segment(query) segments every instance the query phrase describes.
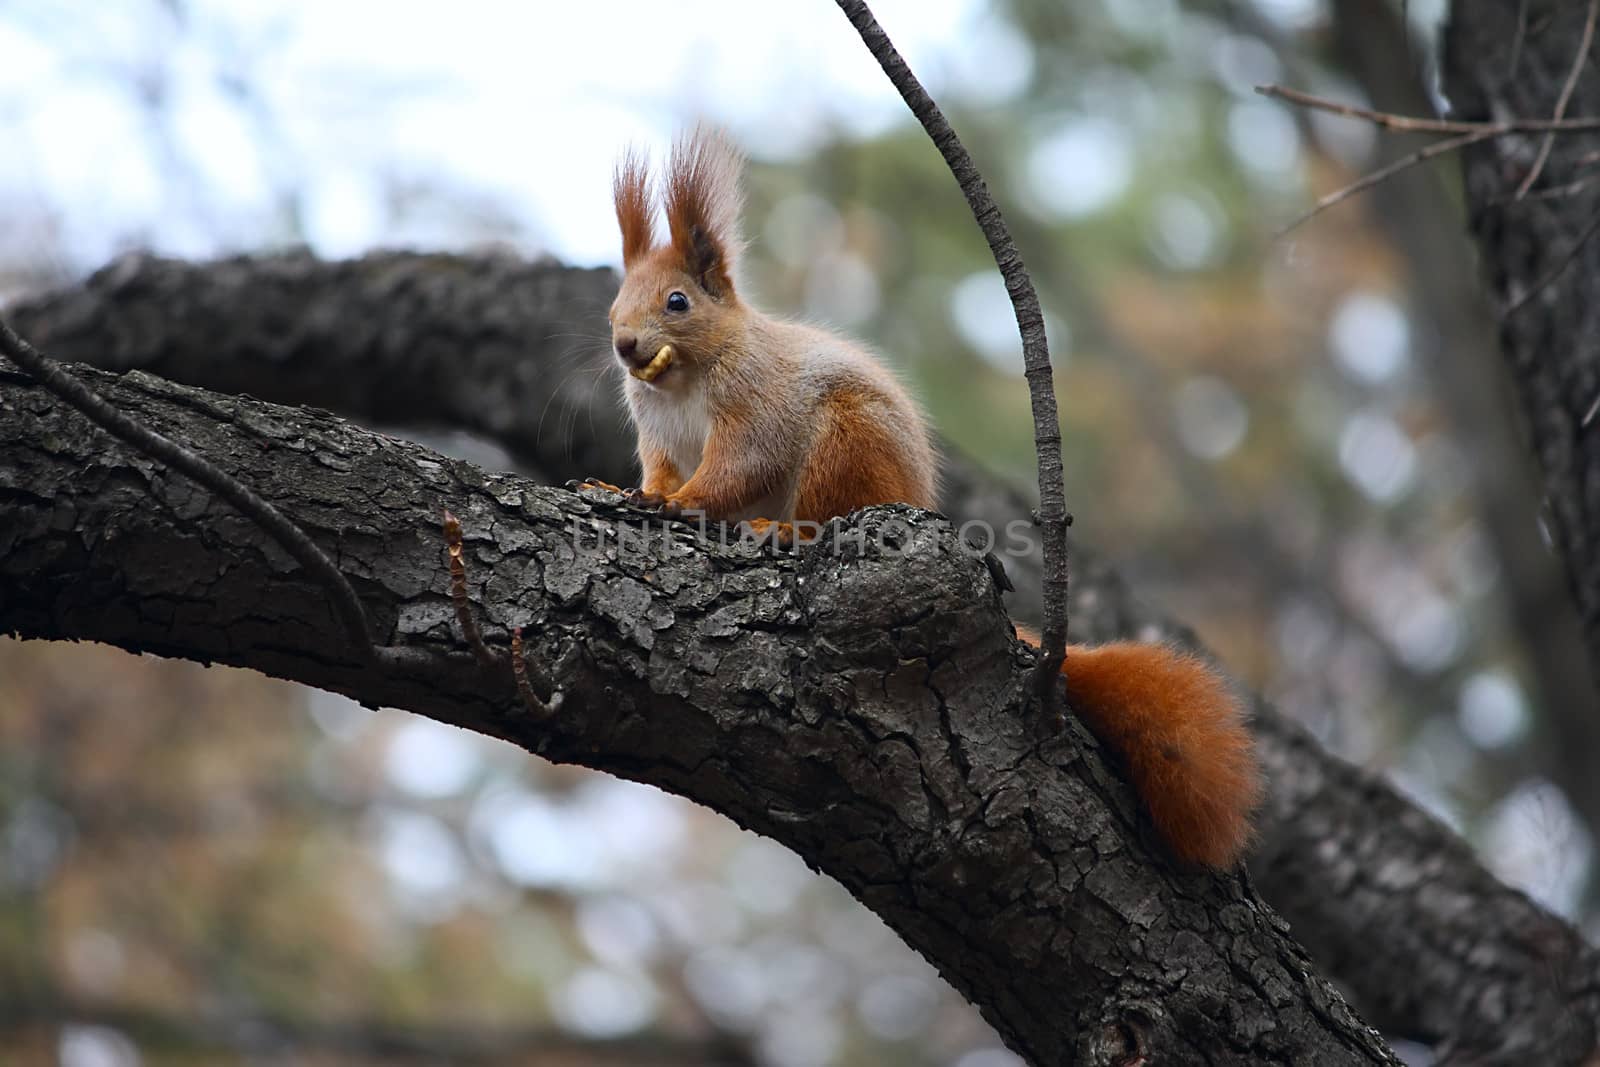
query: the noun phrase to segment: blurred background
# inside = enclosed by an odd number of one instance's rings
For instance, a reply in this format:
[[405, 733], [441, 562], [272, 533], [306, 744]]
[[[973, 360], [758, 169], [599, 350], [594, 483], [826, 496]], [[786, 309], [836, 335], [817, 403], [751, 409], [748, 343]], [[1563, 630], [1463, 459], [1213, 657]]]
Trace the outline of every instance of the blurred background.
[[[1466, 836], [1496, 873], [1595, 933], [1600, 780], [1591, 763], [1596, 690], [1572, 631], [1572, 609], [1538, 522], [1541, 500], [1502, 385], [1449, 162], [1379, 188], [1280, 235], [1315, 200], [1403, 150], [1361, 123], [1293, 111], [1252, 91], [1266, 81], [1408, 111], [1444, 105], [1429, 89], [1443, 0], [996, 0], [877, 0], [877, 14], [966, 138], [1009, 217], [1047, 308], [1066, 438], [1068, 500], [1083, 538], [1106, 549], [1139, 589], [1190, 624], [1236, 675], [1349, 759], [1381, 771]], [[244, 673], [74, 646], [0, 641], [0, 1064], [442, 1063], [1014, 1066], [986, 1025], [881, 923], [787, 852], [691, 804], [430, 722]], [[6, 0], [0, 17], [0, 302], [68, 283], [133, 248], [192, 258], [304, 245], [330, 258], [386, 247], [549, 255], [578, 266], [617, 262], [609, 168], [626, 141], [663, 151], [676, 131], [702, 117], [724, 124], [751, 153], [748, 286], [763, 307], [822, 320], [876, 342], [916, 388], [949, 440], [1019, 485], [1032, 480], [1031, 431], [1018, 342], [1002, 284], [947, 172], [832, 3], [415, 3], [408, 0]], [[593, 360], [573, 373], [612, 373], [598, 313]]]

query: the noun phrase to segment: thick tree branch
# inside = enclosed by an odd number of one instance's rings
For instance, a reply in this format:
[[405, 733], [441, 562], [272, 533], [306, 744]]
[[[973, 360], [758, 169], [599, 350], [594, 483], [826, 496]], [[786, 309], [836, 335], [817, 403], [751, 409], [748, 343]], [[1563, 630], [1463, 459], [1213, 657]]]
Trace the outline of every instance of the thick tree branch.
[[[556, 479], [600, 471], [626, 479], [632, 443], [608, 390], [593, 390], [561, 421], [578, 435], [578, 453], [569, 457], [539, 412], [581, 401], [561, 392], [586, 322], [609, 302], [617, 281], [610, 273], [469, 258], [389, 254], [325, 264], [302, 254], [194, 265], [146, 257], [121, 261], [83, 283], [14, 308], [17, 324], [62, 357], [152, 370], [198, 384], [313, 404], [324, 381], [348, 414], [394, 419], [400, 406], [436, 422], [486, 428], [479, 397], [496, 413], [496, 439], [525, 463]], [[1259, 704], [1254, 728], [1270, 781], [1252, 873], [1263, 893], [1317, 958], [1390, 1032], [1418, 1040], [1450, 1042], [1460, 1050], [1532, 1049], [1525, 1062], [1572, 1062], [1537, 1052], [1567, 1047], [1561, 1035], [1577, 1027], [1593, 1034], [1600, 959], [1573, 929], [1489, 875], [1452, 832], [1381, 781], [1332, 757], [1296, 725]], [[1193, 641], [1181, 626], [1138, 601], [1096, 553], [1076, 544], [1073, 624], [1079, 641], [1137, 637]], [[1026, 501], [947, 449], [943, 507], [956, 523], [984, 520], [998, 530], [1026, 509]], [[1018, 615], [1037, 617], [1039, 569], [1036, 558], [1007, 556]], [[484, 384], [452, 391], [439, 386], [452, 366], [468, 367]], [[440, 321], [435, 317], [469, 313], [483, 321]]]
[[301, 252], [269, 257], [238, 257], [197, 266], [143, 255], [125, 256], [82, 287], [64, 289], [15, 308], [16, 330], [53, 357], [119, 370], [137, 369], [219, 391], [358, 414], [372, 424], [479, 434], [506, 449], [526, 472], [552, 482], [565, 470], [622, 482], [631, 471], [631, 434], [616, 398], [604, 313], [618, 284], [613, 273], [503, 258], [387, 253], [342, 263], [322, 263]]
[[188, 476], [250, 518], [302, 567], [321, 582], [355, 647], [377, 663], [398, 664], [373, 645], [368, 623], [355, 592], [336, 566], [300, 529], [249, 488], [201, 456], [122, 413], [57, 364], [19, 337], [4, 320], [0, 320], [0, 354], [15, 362], [56, 397], [81, 412], [96, 425], [144, 455]]
[[[205, 492], [114, 443], [19, 372], [0, 364], [0, 628], [28, 637], [102, 640], [133, 650], [241, 665], [346, 693], [367, 704], [400, 706], [696, 799], [787, 845], [846, 885], [940, 968], [1018, 1050], [1037, 1063], [1115, 1063], [1140, 1050], [1160, 1062], [1393, 1062], [1241, 881], [1171, 871], [1140, 835], [1131, 798], [1074, 729], [1059, 734], [1026, 715], [1030, 656], [1012, 637], [989, 569], [959, 546], [948, 522], [907, 509], [873, 509], [792, 559], [702, 541], [682, 526], [620, 544], [614, 538], [641, 516], [605, 502], [483, 471], [320, 414], [211, 394], [146, 376], [78, 372], [121, 409], [203, 452], [282, 509], [341, 561], [381, 635], [427, 654], [431, 667], [402, 673], [366, 668], [317, 587], [253, 526]], [[482, 670], [455, 640], [436, 516], [443, 501], [462, 517], [491, 644], [514, 625], [528, 625], [536, 663], [566, 663], [562, 714], [532, 722], [501, 672]]]

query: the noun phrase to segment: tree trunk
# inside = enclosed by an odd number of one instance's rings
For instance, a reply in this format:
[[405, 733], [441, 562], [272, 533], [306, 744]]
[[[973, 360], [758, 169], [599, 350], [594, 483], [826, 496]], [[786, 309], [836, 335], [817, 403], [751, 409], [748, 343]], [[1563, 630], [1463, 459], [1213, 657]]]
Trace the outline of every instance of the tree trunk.
[[[1600, 187], [1593, 183], [1595, 133], [1554, 137], [1538, 178], [1525, 196], [1518, 193], [1541, 155], [1545, 134], [1490, 139], [1464, 156], [1468, 206], [1492, 300], [1497, 304], [1501, 345], [1543, 475], [1543, 517], [1564, 558], [1586, 636], [1590, 664], [1600, 664], [1600, 421], [1595, 404], [1600, 401], [1600, 309], [1593, 297], [1600, 282], [1600, 243], [1591, 239], [1600, 211]], [[1487, 0], [1458, 0], [1445, 37], [1444, 88], [1459, 118], [1470, 119], [1544, 118], [1554, 115], [1568, 80], [1576, 74], [1566, 117], [1600, 115], [1600, 82], [1590, 57], [1577, 55], [1591, 4], [1534, 0], [1515, 5]]]
[[[1524, 767], [1497, 767], [1508, 779], [1535, 771], [1555, 781], [1591, 832], [1600, 832], [1600, 775], [1595, 774], [1594, 755], [1600, 751], [1600, 715], [1596, 715], [1595, 677], [1562, 565], [1540, 529], [1541, 485], [1514, 415], [1517, 403], [1495, 333], [1458, 200], [1452, 194], [1456, 160], [1449, 157], [1429, 166], [1413, 167], [1376, 186], [1364, 198], [1408, 263], [1409, 289], [1423, 321], [1437, 325], [1413, 344], [1462, 458], [1478, 520], [1491, 547], [1508, 613], [1506, 641], [1527, 658], [1531, 704], [1537, 709]], [[1435, 107], [1419, 75], [1403, 13], [1389, 0], [1340, 0], [1334, 6], [1334, 41], [1344, 69], [1357, 79], [1375, 107], [1403, 114], [1430, 114]], [[1377, 165], [1390, 165], [1437, 138], [1386, 133], [1380, 138]]]

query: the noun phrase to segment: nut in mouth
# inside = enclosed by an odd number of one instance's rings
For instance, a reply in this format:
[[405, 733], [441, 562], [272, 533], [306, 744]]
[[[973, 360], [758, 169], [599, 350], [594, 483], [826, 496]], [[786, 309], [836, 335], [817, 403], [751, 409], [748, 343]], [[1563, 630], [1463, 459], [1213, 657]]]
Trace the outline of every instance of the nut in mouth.
[[629, 369], [631, 375], [647, 383], [652, 382], [671, 365], [675, 357], [675, 351], [672, 345], [666, 343], [657, 351], [655, 355], [647, 364]]

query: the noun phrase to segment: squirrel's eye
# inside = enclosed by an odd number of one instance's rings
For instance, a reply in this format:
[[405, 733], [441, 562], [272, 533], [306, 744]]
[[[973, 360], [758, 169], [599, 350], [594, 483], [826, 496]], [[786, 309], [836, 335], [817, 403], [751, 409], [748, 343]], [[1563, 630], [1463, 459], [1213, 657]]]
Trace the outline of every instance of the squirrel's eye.
[[668, 296], [666, 302], [666, 309], [670, 312], [683, 312], [688, 310], [689, 306], [689, 302], [687, 297], [682, 291], [673, 291]]

